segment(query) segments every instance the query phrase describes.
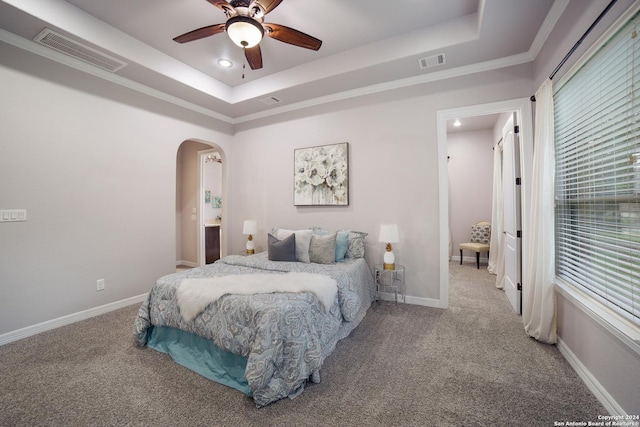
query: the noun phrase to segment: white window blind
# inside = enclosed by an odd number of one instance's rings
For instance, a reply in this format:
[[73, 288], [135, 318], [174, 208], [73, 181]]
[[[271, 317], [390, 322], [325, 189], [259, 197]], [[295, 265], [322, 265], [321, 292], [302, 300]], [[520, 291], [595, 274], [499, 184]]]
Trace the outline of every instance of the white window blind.
[[580, 288], [636, 325], [640, 326], [640, 106], [640, 74], [640, 36], [636, 31], [639, 18], [637, 14], [592, 56], [566, 83], [557, 88], [554, 94], [556, 162], [556, 273], [559, 278]]

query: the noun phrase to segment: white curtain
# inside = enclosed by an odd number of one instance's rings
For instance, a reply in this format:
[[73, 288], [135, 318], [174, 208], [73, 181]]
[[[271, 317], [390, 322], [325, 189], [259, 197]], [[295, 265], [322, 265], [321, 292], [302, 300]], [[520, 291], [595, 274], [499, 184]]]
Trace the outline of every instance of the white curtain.
[[523, 292], [523, 320], [526, 333], [537, 340], [548, 343], [557, 343], [554, 280], [555, 276], [554, 205], [555, 189], [554, 115], [552, 81], [548, 78], [536, 93], [534, 154], [532, 171], [530, 225], [527, 232], [529, 261], [525, 268]]
[[497, 288], [503, 289], [503, 285], [505, 272], [504, 251], [504, 246], [503, 203], [502, 163], [502, 146], [499, 142], [494, 148], [493, 192], [492, 203], [492, 209], [490, 249], [488, 267], [488, 271], [492, 274], [497, 275], [495, 284]]

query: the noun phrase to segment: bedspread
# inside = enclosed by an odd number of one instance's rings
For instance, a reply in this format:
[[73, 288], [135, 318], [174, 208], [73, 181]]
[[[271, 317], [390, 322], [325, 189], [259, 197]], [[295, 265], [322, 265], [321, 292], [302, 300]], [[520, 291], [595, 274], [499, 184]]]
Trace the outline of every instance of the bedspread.
[[[362, 319], [373, 298], [374, 286], [372, 277], [364, 259], [351, 259], [347, 262], [328, 265], [268, 261], [265, 253], [252, 256], [229, 256], [207, 266], [165, 276], [158, 280], [141, 306], [134, 323], [134, 338], [138, 345], [145, 346], [150, 328], [154, 326], [166, 326], [180, 329], [213, 341], [219, 348], [248, 358], [245, 375], [256, 405], [260, 407], [287, 396], [293, 398], [303, 391], [306, 381], [320, 382], [319, 370], [324, 360], [333, 350], [338, 340], [345, 337]], [[186, 322], [180, 314], [175, 297], [176, 286], [183, 278], [210, 277], [241, 274], [271, 273], [275, 274], [292, 271], [326, 274], [336, 280], [338, 293], [328, 313], [324, 311], [316, 298], [309, 293], [281, 293], [246, 295], [227, 295], [210, 305], [190, 322]]]

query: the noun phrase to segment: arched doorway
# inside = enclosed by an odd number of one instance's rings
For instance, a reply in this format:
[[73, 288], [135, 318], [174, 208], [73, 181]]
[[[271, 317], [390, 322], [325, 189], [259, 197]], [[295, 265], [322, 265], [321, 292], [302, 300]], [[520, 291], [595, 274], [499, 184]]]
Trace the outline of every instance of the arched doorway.
[[[211, 153], [216, 153], [220, 158], [221, 169], [219, 186], [216, 186], [215, 195], [225, 202], [227, 191], [227, 176], [226, 157], [224, 151], [218, 145], [205, 141], [191, 139], [183, 142], [178, 149], [176, 157], [176, 264], [187, 268], [205, 265], [205, 220], [212, 220], [217, 216], [226, 217], [226, 203], [222, 203], [220, 208], [215, 210], [205, 210], [205, 170], [203, 166], [206, 156]], [[222, 219], [219, 223], [221, 240], [220, 255], [225, 256], [227, 248], [225, 223]], [[212, 216], [211, 212], [217, 212], [213, 218], [206, 217]], [[209, 206], [214, 202], [210, 199]]]

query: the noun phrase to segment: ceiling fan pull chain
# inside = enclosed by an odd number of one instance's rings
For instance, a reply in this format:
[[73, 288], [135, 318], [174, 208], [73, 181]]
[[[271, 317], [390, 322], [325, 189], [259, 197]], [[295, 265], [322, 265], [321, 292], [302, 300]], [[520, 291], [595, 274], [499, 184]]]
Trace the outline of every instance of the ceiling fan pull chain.
[[245, 74], [244, 74], [246, 66], [244, 61], [243, 59], [243, 64], [242, 79], [246, 78], [245, 77]]

